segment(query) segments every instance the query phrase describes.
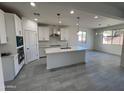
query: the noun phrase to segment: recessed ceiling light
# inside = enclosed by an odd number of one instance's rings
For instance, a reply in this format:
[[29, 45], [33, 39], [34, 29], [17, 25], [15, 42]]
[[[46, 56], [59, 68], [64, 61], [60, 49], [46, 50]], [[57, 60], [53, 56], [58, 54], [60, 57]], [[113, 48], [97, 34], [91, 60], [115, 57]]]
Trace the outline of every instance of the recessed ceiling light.
[[36, 18], [33, 20], [38, 21], [38, 19]]
[[94, 16], [95, 19], [98, 19], [98, 16]]
[[70, 14], [74, 14], [74, 10], [72, 10], [71, 9]]
[[34, 7], [37, 5], [33, 2], [30, 2], [30, 4], [33, 8]]
[[61, 22], [63, 21], [59, 21], [59, 24], [63, 23]]
[[98, 33], [95, 34], [98, 35]]
[[78, 26], [80, 24], [77, 23], [76, 25]]
[[56, 32], [59, 34], [57, 35], [60, 35], [60, 31]]

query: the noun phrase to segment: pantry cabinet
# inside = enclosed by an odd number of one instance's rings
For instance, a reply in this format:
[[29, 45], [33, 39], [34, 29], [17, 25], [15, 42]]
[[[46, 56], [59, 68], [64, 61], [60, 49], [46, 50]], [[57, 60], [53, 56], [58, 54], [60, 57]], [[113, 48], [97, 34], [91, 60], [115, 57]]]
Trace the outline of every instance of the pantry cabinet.
[[18, 62], [18, 54], [13, 54], [15, 55], [6, 56], [2, 57], [2, 65], [3, 69], [4, 81], [9, 81], [14, 79], [17, 75], [21, 69], [24, 63], [24, 59], [20, 65]]
[[6, 31], [5, 20], [4, 14], [5, 14], [0, 8], [0, 44], [4, 44], [7, 43]]

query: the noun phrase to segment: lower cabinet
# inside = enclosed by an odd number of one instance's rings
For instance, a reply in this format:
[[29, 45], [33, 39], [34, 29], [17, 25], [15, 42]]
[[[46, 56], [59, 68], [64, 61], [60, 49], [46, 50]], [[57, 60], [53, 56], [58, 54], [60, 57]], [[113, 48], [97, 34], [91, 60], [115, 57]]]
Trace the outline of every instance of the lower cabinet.
[[39, 56], [42, 57], [46, 56], [45, 52], [45, 48], [41, 47], [39, 47]]
[[39, 36], [39, 41], [49, 41], [49, 36], [50, 38], [49, 33], [49, 27], [40, 27], [38, 28]]
[[18, 54], [14, 55], [13, 55], [2, 57], [2, 63], [3, 69], [4, 81], [9, 81], [14, 79], [17, 75], [24, 64], [24, 60], [23, 62], [20, 63], [22, 64], [18, 64]]
[[5, 91], [5, 87], [4, 83], [3, 74], [2, 64], [1, 55], [0, 57], [0, 91]]
[[14, 61], [13, 59], [14, 63], [14, 68], [15, 70], [14, 69], [15, 73], [15, 77], [17, 75], [19, 71], [18, 62], [18, 56], [16, 54], [14, 57]]

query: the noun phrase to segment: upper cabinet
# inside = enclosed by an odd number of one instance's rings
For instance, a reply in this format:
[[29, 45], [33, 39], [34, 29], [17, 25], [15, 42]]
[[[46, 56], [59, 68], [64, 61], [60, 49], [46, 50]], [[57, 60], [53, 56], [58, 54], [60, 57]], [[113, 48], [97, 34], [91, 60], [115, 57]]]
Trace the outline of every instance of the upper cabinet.
[[4, 13], [1, 9], [0, 11], [0, 44], [4, 44], [7, 43], [6, 31], [5, 20]]
[[61, 31], [61, 40], [68, 40], [68, 30], [66, 28], [62, 28]]
[[39, 37], [39, 41], [48, 41], [49, 39], [49, 27], [38, 27]]
[[22, 26], [22, 22], [20, 18], [16, 15], [14, 15], [15, 23], [16, 36], [23, 36]]

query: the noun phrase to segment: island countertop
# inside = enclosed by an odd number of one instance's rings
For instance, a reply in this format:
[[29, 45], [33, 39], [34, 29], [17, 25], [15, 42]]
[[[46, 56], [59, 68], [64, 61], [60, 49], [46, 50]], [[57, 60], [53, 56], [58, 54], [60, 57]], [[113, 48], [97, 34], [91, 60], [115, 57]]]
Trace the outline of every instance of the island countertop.
[[45, 53], [47, 54], [60, 53], [65, 52], [78, 51], [82, 51], [87, 49], [82, 47], [76, 46], [71, 46], [71, 49], [61, 49], [60, 47], [52, 48], [47, 48], [45, 49]]

